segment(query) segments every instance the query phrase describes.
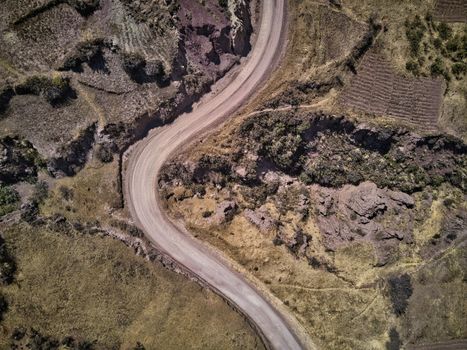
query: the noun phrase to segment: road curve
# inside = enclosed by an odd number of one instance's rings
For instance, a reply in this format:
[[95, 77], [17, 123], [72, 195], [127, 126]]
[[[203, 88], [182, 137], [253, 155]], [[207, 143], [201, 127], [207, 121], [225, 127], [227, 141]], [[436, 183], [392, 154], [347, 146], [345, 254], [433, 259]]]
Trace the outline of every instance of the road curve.
[[286, 0], [263, 0], [260, 23], [255, 44], [252, 51], [242, 67], [226, 84], [195, 107], [192, 112], [180, 116], [171, 124], [153, 131], [143, 140], [138, 143], [130, 152], [125, 175], [125, 200], [134, 220], [144, 231], [147, 236], [155, 245], [193, 273], [230, 301], [250, 319], [259, 331], [267, 346], [274, 349], [310, 349], [315, 348], [304, 334], [297, 331], [297, 323], [290, 317], [284, 317], [252, 286], [239, 274], [231, 269], [220, 256], [208, 249], [170, 221], [165, 214], [160, 204], [156, 189], [158, 176], [161, 168], [173, 153], [181, 146], [215, 123], [232, 114], [254, 93], [276, 65], [285, 41]]

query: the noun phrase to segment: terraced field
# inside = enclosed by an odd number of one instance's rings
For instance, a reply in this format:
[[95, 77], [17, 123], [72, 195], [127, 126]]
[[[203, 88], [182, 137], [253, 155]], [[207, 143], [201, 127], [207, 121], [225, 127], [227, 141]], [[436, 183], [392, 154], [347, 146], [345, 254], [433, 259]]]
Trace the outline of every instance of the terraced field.
[[467, 22], [467, 0], [438, 0], [436, 4], [435, 11], [435, 18], [447, 22]]
[[396, 73], [390, 63], [380, 56], [374, 53], [368, 53], [361, 62], [356, 75], [352, 79], [350, 83], [344, 90], [340, 99], [341, 104], [374, 114], [399, 118], [403, 121], [416, 126], [424, 130], [432, 130], [436, 128], [441, 106], [444, 84], [441, 79], [421, 78], [407, 78]]

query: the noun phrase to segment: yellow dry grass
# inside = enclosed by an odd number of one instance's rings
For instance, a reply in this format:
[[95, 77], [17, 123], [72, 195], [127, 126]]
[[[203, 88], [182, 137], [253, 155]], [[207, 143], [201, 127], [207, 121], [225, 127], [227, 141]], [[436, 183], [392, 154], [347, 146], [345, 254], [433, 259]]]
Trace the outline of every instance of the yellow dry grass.
[[115, 348], [132, 349], [139, 340], [148, 349], [257, 349], [262, 347], [256, 335], [240, 315], [233, 311], [221, 298], [184, 277], [134, 255], [133, 251], [118, 241], [106, 238], [59, 233], [43, 228], [20, 225], [7, 230], [4, 235], [17, 260], [18, 270], [16, 281], [11, 286], [1, 288], [1, 292], [6, 296], [10, 306], [2, 325], [0, 348], [7, 348], [8, 340], [7, 334], [17, 327], [33, 327], [44, 334], [60, 338], [70, 335], [80, 339], [97, 340], [97, 347], [103, 349]]

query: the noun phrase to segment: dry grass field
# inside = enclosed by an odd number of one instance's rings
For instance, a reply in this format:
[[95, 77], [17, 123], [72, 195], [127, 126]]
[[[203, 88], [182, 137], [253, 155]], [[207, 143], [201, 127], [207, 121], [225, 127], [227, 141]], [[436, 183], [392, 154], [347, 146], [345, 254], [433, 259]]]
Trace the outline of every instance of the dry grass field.
[[0, 286], [1, 294], [5, 295], [9, 305], [9, 311], [5, 314], [0, 331], [0, 349], [9, 349], [11, 332], [17, 327], [33, 328], [44, 335], [60, 339], [71, 335], [74, 339], [95, 342], [94, 349], [133, 349], [139, 341], [148, 349], [263, 349], [260, 340], [240, 315], [235, 312], [217, 295], [180, 275], [170, 271], [158, 264], [154, 264], [136, 256], [132, 250], [116, 240], [70, 232], [60, 232], [42, 227], [33, 227], [21, 224], [4, 230], [4, 237], [17, 262], [18, 269], [16, 279], [10, 286]]

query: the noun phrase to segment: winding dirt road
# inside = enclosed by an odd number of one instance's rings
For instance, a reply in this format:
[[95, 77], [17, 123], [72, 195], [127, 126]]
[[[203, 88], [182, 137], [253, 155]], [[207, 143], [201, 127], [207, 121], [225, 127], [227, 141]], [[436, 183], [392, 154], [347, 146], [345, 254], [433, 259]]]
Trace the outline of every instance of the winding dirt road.
[[147, 236], [153, 243], [231, 302], [254, 323], [267, 347], [275, 349], [314, 349], [313, 345], [304, 332], [298, 331], [300, 325], [289, 315], [281, 314], [266, 298], [228, 265], [221, 256], [208, 249], [181, 228], [172, 223], [165, 214], [156, 191], [157, 179], [161, 168], [175, 151], [207, 129], [233, 113], [249, 99], [276, 66], [285, 42], [286, 22], [286, 0], [264, 0], [256, 42], [251, 53], [239, 70], [216, 85], [212, 93], [195, 106], [192, 112], [180, 116], [170, 125], [153, 130], [146, 138], [138, 143], [130, 153], [125, 180], [126, 202], [136, 223], [143, 229]]

